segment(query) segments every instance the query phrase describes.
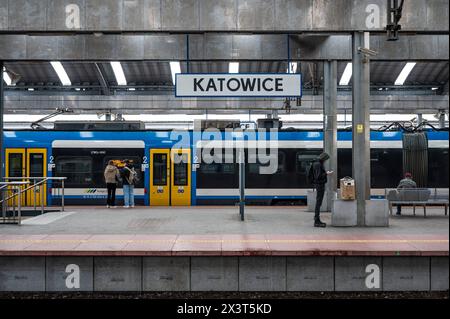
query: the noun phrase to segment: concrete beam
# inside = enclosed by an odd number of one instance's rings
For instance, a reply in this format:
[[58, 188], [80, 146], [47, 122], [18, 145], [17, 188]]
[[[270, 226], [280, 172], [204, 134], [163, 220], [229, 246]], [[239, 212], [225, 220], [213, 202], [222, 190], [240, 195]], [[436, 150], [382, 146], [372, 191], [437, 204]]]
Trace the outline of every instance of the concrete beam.
[[[214, 33], [189, 35], [189, 47], [187, 38], [184, 34], [149, 34], [145, 35], [127, 34], [100, 34], [96, 35], [88, 34], [66, 35], [34, 35], [0, 34], [0, 60], [82, 60], [86, 61], [113, 60], [186, 60], [188, 46], [189, 50], [189, 61], [218, 60], [288, 60], [287, 45], [288, 37], [283, 34], [227, 34]], [[385, 35], [373, 35], [370, 41], [370, 48], [379, 53], [370, 60], [412, 60], [416, 61], [441, 60], [449, 60], [449, 40], [448, 35], [402, 35], [398, 41], [391, 42], [386, 40]], [[306, 61], [339, 60], [351, 60], [351, 36], [345, 35], [291, 35], [289, 39], [290, 55], [292, 59]]]
[[[91, 31], [114, 32], [130, 32], [141, 31], [145, 32], [176, 31], [206, 32], [215, 31], [252, 32], [309, 32], [326, 31], [339, 32], [362, 31], [374, 31], [383, 32], [386, 24], [386, 0], [340, 1], [318, 0], [109, 0], [0, 0], [0, 32], [69, 32], [87, 32]], [[449, 30], [448, 8], [450, 4], [445, 0], [411, 0], [405, 1], [401, 23], [403, 31], [426, 32], [440, 32]]]
[[[5, 97], [4, 114], [20, 113], [39, 114], [48, 111], [53, 111], [58, 107], [66, 107], [85, 114], [95, 114], [99, 111], [111, 110], [115, 111], [119, 110], [125, 114], [139, 114], [147, 112], [166, 112], [169, 110], [184, 113], [212, 110], [225, 110], [229, 111], [250, 110], [261, 111], [279, 109], [283, 106], [283, 99], [212, 99], [176, 98], [171, 95], [112, 95], [108, 96], [100, 95], [48, 95], [28, 94], [20, 95], [6, 93]], [[370, 113], [402, 113], [406, 114], [417, 113], [434, 113], [441, 109], [446, 109], [448, 105], [448, 95], [432, 95], [428, 96], [412, 95], [370, 95]], [[323, 113], [323, 95], [310, 95], [302, 97], [302, 107], [292, 106], [292, 112], [311, 113]], [[337, 112], [351, 114], [352, 106], [352, 95], [337, 95]]]

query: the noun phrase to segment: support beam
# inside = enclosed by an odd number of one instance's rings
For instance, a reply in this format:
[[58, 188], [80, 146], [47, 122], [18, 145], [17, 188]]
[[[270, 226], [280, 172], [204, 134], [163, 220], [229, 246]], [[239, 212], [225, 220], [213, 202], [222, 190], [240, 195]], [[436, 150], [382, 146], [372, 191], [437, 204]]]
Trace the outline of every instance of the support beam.
[[353, 146], [352, 153], [353, 177], [355, 180], [355, 184], [357, 207], [357, 226], [365, 226], [366, 200], [370, 199], [370, 108], [369, 104], [370, 86], [370, 75], [369, 58], [360, 52], [358, 48], [369, 48], [368, 33], [358, 32], [353, 33], [352, 48], [353, 55], [352, 64], [353, 69], [352, 90], [353, 99], [352, 104], [352, 134]]
[[96, 73], [98, 79], [102, 89], [102, 93], [105, 95], [110, 95], [110, 90], [107, 81], [106, 81], [100, 66], [99, 63], [94, 63], [94, 69]]
[[[90, 35], [90, 34], [38, 36], [34, 35], [16, 35], [0, 34], [0, 59], [6, 60], [81, 61], [101, 61], [164, 60], [185, 61], [187, 56], [186, 50], [189, 46], [189, 61], [217, 60], [221, 61], [264, 60], [286, 60], [287, 37], [283, 34], [236, 34], [208, 33], [189, 35], [189, 45], [187, 45], [187, 37], [183, 34], [148, 34], [144, 35], [128, 34], [124, 35], [110, 34]], [[416, 61], [449, 60], [449, 40], [448, 35], [402, 35], [398, 41], [392, 42], [386, 41], [385, 35], [371, 36], [371, 48], [379, 53], [371, 60], [411, 60]], [[352, 59], [351, 36], [347, 35], [290, 35], [289, 39], [290, 55], [292, 60], [313, 61], [333, 60], [348, 61]]]
[[324, 61], [324, 93], [323, 105], [324, 113], [324, 122], [323, 126], [324, 132], [324, 151], [330, 155], [330, 159], [325, 163], [326, 167], [326, 170], [332, 170], [334, 173], [328, 176], [328, 181], [326, 185], [327, 203], [327, 207], [331, 209], [334, 194], [337, 190], [337, 172], [338, 174], [337, 165], [337, 61]]
[[[106, 112], [130, 114], [140, 114], [147, 112], [159, 112], [164, 113], [168, 111], [181, 112], [201, 112], [218, 110], [229, 111], [249, 110], [262, 111], [280, 110], [283, 104], [283, 99], [214, 99], [176, 98], [170, 95], [112, 95], [108, 96], [76, 94], [54, 95], [30, 94], [26, 92], [7, 91], [5, 97], [5, 113], [31, 113], [41, 114], [62, 106], [72, 109], [76, 112], [82, 112], [88, 114], [104, 113]], [[428, 113], [436, 113], [441, 109], [447, 109], [449, 100], [447, 95], [372, 95], [369, 100], [372, 113], [384, 114], [389, 113], [407, 114]], [[292, 105], [291, 113], [308, 113], [319, 114], [323, 113], [324, 104], [322, 95], [303, 95], [301, 106]], [[337, 112], [351, 115], [352, 103], [352, 95], [337, 95]], [[279, 115], [285, 114], [279, 111]]]
[[[38, 0], [1, 0], [0, 5], [0, 32], [162, 32], [177, 32], [181, 31], [198, 32], [212, 32], [216, 31], [239, 32], [342, 32], [360, 31], [383, 32], [387, 23], [386, 10], [386, 0], [331, 1], [325, 0], [219, 0], [212, 1], [198, 0], [153, 0], [149, 1], [123, 0], [93, 1], [75, 0], [44, 1]], [[449, 20], [448, 16], [449, 4], [447, 0], [409, 0], [404, 3], [403, 16], [401, 21], [402, 31], [419, 32], [443, 32], [449, 30]]]

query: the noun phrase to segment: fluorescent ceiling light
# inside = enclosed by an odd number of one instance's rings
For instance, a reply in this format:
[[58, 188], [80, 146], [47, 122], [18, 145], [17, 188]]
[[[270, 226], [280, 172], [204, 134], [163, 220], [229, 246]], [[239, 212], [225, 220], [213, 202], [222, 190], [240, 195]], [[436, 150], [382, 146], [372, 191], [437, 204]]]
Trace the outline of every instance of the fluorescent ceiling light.
[[291, 62], [290, 64], [289, 62], [289, 67], [287, 71], [287, 73], [296, 73], [297, 69], [297, 64], [298, 66], [297, 62]]
[[170, 63], [171, 75], [172, 79], [172, 83], [175, 84], [175, 78], [176, 74], [177, 74], [181, 73], [181, 69], [180, 62], [176, 61], [171, 61]]
[[128, 88], [129, 91], [135, 91], [137, 89], [135, 88]]
[[431, 90], [434, 90], [432, 91], [437, 90], [438, 90], [438, 87], [432, 87]]
[[9, 75], [5, 70], [5, 68], [3, 68], [3, 79], [8, 86], [10, 86], [12, 82], [12, 81]]
[[229, 73], [239, 73], [239, 62], [230, 62], [229, 65]]
[[343, 73], [340, 80], [339, 85], [348, 85], [352, 76], [352, 63], [347, 63], [347, 64]]
[[120, 62], [114, 61], [116, 62], [110, 62], [112, 68], [118, 85], [127, 85], [127, 83], [122, 67]]
[[34, 91], [34, 88], [28, 88], [28, 91]]
[[395, 83], [395, 85], [403, 85], [410, 73], [416, 64], [415, 62], [408, 62], [403, 68], [396, 80]]
[[82, 89], [79, 88], [75, 88], [76, 91], [80, 91]]
[[71, 84], [71, 82], [61, 62], [57, 61], [52, 61], [51, 64], [58, 76], [63, 86], [70, 86]]

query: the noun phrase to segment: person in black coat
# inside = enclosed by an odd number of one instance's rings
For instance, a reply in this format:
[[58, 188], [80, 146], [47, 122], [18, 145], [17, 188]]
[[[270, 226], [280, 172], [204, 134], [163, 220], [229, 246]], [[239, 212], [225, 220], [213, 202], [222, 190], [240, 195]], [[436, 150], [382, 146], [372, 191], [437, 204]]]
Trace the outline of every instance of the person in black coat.
[[331, 157], [326, 153], [321, 153], [317, 159], [313, 162], [312, 167], [312, 181], [314, 186], [316, 190], [316, 200], [314, 220], [314, 227], [326, 227], [326, 223], [323, 223], [320, 219], [320, 209], [322, 204], [325, 191], [325, 185], [327, 182], [327, 175], [328, 175], [334, 172], [330, 171], [326, 171], [324, 167], [324, 162]]

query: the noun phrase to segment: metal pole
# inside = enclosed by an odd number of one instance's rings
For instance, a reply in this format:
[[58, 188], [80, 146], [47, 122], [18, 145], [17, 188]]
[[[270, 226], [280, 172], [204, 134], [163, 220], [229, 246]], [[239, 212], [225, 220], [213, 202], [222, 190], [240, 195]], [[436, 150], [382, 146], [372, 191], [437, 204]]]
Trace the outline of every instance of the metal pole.
[[64, 211], [64, 179], [62, 179], [62, 194], [61, 199], [62, 207], [62, 211]]
[[353, 176], [355, 180], [355, 186], [357, 205], [357, 226], [365, 226], [366, 200], [370, 199], [370, 109], [369, 105], [370, 83], [370, 79], [369, 58], [365, 56], [359, 49], [362, 48], [369, 48], [369, 33], [355, 32], [352, 38], [352, 56], [353, 76], [352, 95], [353, 99], [352, 104], [352, 136], [353, 144], [352, 154]]
[[20, 186], [17, 187], [18, 195], [18, 223], [20, 226], [21, 222], [21, 191]]
[[33, 188], [34, 194], [34, 198], [33, 202], [34, 206], [34, 211], [36, 211], [36, 188], [35, 183], [36, 185], [36, 180], [33, 180], [34, 187]]
[[442, 110], [438, 110], [440, 111], [439, 118], [439, 128], [443, 129], [444, 127], [445, 129], [445, 112]]
[[44, 212], [44, 195], [43, 197], [44, 191], [44, 184], [40, 184], [39, 186], [40, 190], [40, 194], [41, 208], [41, 214], [45, 213]]
[[[239, 148], [239, 191], [240, 195], [239, 208], [241, 219], [243, 222], [244, 220], [245, 200], [245, 154], [243, 145]], [[245, 141], [243, 140], [242, 140], [242, 144]]]
[[419, 113], [417, 115], [417, 125], [420, 125], [422, 123], [423, 119], [422, 115], [423, 114]]
[[324, 122], [323, 126], [324, 132], [324, 151], [329, 154], [330, 158], [325, 164], [327, 170], [332, 170], [334, 173], [328, 176], [328, 181], [326, 185], [326, 192], [327, 196], [326, 198], [328, 210], [331, 210], [334, 196], [337, 190], [337, 61], [324, 61]]

